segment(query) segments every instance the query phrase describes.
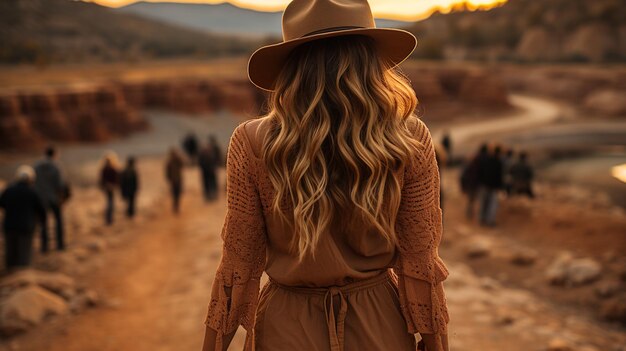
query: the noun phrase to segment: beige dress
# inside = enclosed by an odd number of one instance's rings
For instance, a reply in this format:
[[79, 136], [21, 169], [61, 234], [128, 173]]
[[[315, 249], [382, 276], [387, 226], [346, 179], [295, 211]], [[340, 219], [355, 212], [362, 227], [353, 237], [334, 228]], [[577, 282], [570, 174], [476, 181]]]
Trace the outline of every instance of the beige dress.
[[[248, 331], [245, 350], [345, 351], [416, 350], [414, 333], [446, 333], [448, 316], [442, 282], [449, 274], [437, 253], [442, 233], [442, 222], [439, 201], [439, 175], [431, 136], [425, 125], [415, 117], [408, 121], [410, 131], [424, 148], [402, 171], [402, 197], [396, 225], [399, 242], [396, 247], [388, 248], [382, 236], [358, 221], [342, 216], [320, 240], [315, 256], [305, 258], [301, 263], [289, 249], [293, 231], [271, 212], [274, 191], [261, 157], [262, 136], [266, 125], [259, 120], [246, 122], [234, 131], [228, 150], [227, 169], [228, 210], [222, 233], [224, 243], [222, 260], [216, 274], [205, 324], [218, 333], [218, 349], [221, 349], [222, 336], [233, 332], [241, 325]], [[260, 278], [264, 270], [271, 279], [260, 292]]]

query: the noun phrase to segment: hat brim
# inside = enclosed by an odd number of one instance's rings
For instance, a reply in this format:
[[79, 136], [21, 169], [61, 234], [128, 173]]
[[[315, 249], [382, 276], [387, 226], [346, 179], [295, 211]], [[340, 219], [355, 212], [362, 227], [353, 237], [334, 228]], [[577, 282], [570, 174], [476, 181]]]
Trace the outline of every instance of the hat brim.
[[248, 63], [248, 77], [253, 84], [261, 89], [273, 92], [275, 81], [283, 67], [291, 51], [299, 45], [316, 40], [333, 37], [351, 35], [364, 35], [373, 38], [377, 48], [378, 54], [396, 66], [400, 64], [410, 56], [417, 46], [417, 38], [409, 32], [404, 30], [388, 28], [361, 28], [329, 32], [308, 36], [280, 43], [262, 47], [253, 53]]

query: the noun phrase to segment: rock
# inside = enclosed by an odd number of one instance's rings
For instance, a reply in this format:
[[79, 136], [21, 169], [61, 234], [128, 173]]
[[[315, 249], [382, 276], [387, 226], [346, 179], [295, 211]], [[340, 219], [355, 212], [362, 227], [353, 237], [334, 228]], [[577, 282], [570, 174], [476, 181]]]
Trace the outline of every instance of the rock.
[[622, 297], [612, 299], [602, 304], [601, 309], [601, 317], [609, 321], [623, 323], [621, 324], [626, 324], [626, 298]]
[[516, 249], [511, 256], [510, 263], [521, 266], [526, 266], [534, 264], [536, 260], [538, 255], [537, 255], [536, 251], [528, 249]]
[[49, 315], [60, 315], [68, 313], [68, 305], [63, 299], [42, 288], [33, 285], [14, 291], [0, 306], [0, 332], [5, 335], [12, 335], [24, 331], [30, 327], [39, 324]]
[[599, 298], [608, 298], [613, 296], [618, 292], [620, 291], [620, 287], [621, 285], [619, 281], [605, 281], [598, 283], [594, 290], [596, 294]]
[[545, 351], [574, 351], [572, 347], [565, 340], [558, 338], [556, 338], [549, 341], [548, 346]]
[[36, 285], [62, 296], [67, 297], [73, 295], [75, 288], [75, 281], [70, 277], [61, 273], [47, 272], [31, 269], [25, 269], [10, 275], [0, 281], [0, 287], [12, 290], [32, 285]]
[[468, 244], [466, 248], [466, 255], [470, 258], [477, 258], [484, 257], [489, 255], [491, 251], [492, 244], [490, 240], [484, 237], [478, 237], [471, 240]]
[[91, 254], [89, 250], [87, 248], [83, 247], [78, 247], [73, 250], [72, 251], [71, 253], [75, 258], [77, 262], [82, 262], [88, 259]]
[[84, 290], [75, 296], [69, 303], [69, 307], [72, 312], [77, 312], [87, 307], [94, 307], [98, 305], [101, 301], [98, 294], [92, 290]]
[[85, 244], [85, 248], [93, 252], [99, 252], [103, 251], [106, 247], [106, 242], [102, 239], [95, 239]]
[[602, 269], [601, 265], [593, 259], [588, 258], [574, 259], [571, 254], [566, 252], [559, 255], [548, 268], [546, 271], [546, 277], [551, 284], [558, 285], [582, 285], [590, 283], [596, 280], [600, 277]]
[[568, 279], [572, 284], [577, 285], [581, 285], [586, 284], [592, 282], [596, 280], [600, 277], [602, 270], [601, 265], [596, 261], [587, 257], [582, 259], [576, 259], [570, 262], [568, 269]]

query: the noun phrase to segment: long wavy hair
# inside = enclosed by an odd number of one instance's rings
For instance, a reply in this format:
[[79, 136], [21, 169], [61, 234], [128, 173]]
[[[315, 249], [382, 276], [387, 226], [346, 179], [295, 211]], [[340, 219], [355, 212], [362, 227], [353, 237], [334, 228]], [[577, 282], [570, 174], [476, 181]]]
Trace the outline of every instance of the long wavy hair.
[[[292, 246], [301, 259], [308, 253], [314, 254], [320, 236], [328, 228], [339, 213], [356, 215], [377, 230], [386, 240], [390, 247], [396, 243], [395, 221], [400, 203], [401, 185], [396, 172], [418, 151], [419, 144], [411, 137], [406, 121], [417, 107], [417, 98], [407, 79], [378, 56], [373, 39], [363, 36], [345, 36], [311, 42], [298, 47], [291, 54], [277, 81], [269, 102], [269, 119], [273, 122], [263, 142], [263, 156], [275, 193], [272, 210], [293, 224], [294, 234]], [[289, 204], [294, 216], [288, 216], [282, 204]]]

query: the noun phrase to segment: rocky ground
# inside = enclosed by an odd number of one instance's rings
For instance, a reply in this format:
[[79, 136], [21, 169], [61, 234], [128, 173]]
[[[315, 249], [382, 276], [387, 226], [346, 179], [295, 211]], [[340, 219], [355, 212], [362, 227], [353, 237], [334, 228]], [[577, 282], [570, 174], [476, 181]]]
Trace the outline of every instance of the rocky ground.
[[[199, 350], [203, 329], [202, 324], [214, 271], [219, 261], [221, 246], [219, 235], [225, 210], [224, 195], [215, 203], [205, 204], [198, 193], [197, 171], [189, 169], [186, 174], [187, 188], [181, 216], [170, 215], [164, 185], [157, 176], [145, 185], [139, 217], [131, 222], [122, 218], [111, 228], [100, 227], [101, 195], [85, 189], [77, 190], [75, 200], [82, 199], [83, 206], [68, 207], [67, 217], [73, 217], [82, 210], [83, 226], [74, 225], [69, 252], [37, 258], [34, 270], [3, 278], [0, 288], [4, 300], [0, 312], [0, 326], [7, 335], [0, 343], [1, 350]], [[624, 321], [624, 248], [623, 231], [626, 221], [623, 211], [612, 207], [603, 196], [587, 202], [589, 195], [580, 189], [539, 188], [540, 198], [533, 202], [518, 199], [504, 201], [498, 226], [492, 229], [482, 228], [464, 219], [462, 199], [456, 188], [454, 171], [446, 171], [446, 231], [441, 251], [452, 272], [446, 285], [452, 319], [450, 339], [453, 349], [500, 350], [624, 350], [626, 334], [618, 322], [607, 322], [606, 318]], [[146, 179], [161, 169], [160, 161], [142, 161], [141, 170]], [[240, 331], [231, 349], [241, 349], [244, 334]]]
[[[215, 131], [223, 144], [238, 119], [227, 114], [190, 118], [157, 112], [149, 114], [153, 126], [151, 130], [122, 140], [86, 146], [67, 146], [62, 149], [62, 163], [76, 166], [68, 170], [75, 182], [74, 194], [66, 209], [69, 246], [67, 252], [36, 255], [33, 269], [3, 278], [0, 282], [0, 350], [200, 350], [203, 331], [202, 323], [213, 277], [221, 252], [220, 232], [225, 212], [224, 196], [214, 203], [204, 203], [199, 194], [198, 173], [192, 169], [186, 170], [186, 191], [181, 216], [171, 215], [160, 156], [187, 131], [193, 130], [202, 135]], [[589, 188], [543, 183], [537, 186], [537, 200], [509, 199], [502, 202], [498, 225], [494, 228], [483, 228], [464, 218], [465, 202], [457, 187], [458, 169], [446, 169], [443, 176], [445, 191], [445, 232], [441, 252], [452, 273], [446, 284], [451, 316], [450, 338], [453, 349], [495, 350], [625, 351], [626, 333], [624, 329], [626, 250], [624, 210], [613, 205], [610, 197]], [[103, 195], [95, 188], [98, 163], [94, 162], [109, 148], [123, 156], [134, 154], [140, 156], [139, 166], [142, 182], [138, 217], [132, 220], [124, 219], [120, 203], [116, 223], [110, 227], [103, 227]], [[512, 102], [524, 107], [523, 111], [491, 121], [455, 122], [451, 132], [459, 143], [484, 138], [486, 133], [495, 135], [555, 121], [561, 113], [559, 108], [537, 99], [516, 97]], [[0, 158], [0, 176], [8, 177], [18, 163], [32, 161], [33, 155], [2, 154]], [[230, 349], [242, 349], [244, 335], [241, 329]], [[437, 139], [445, 125], [432, 129]], [[457, 145], [457, 151], [468, 147]]]

